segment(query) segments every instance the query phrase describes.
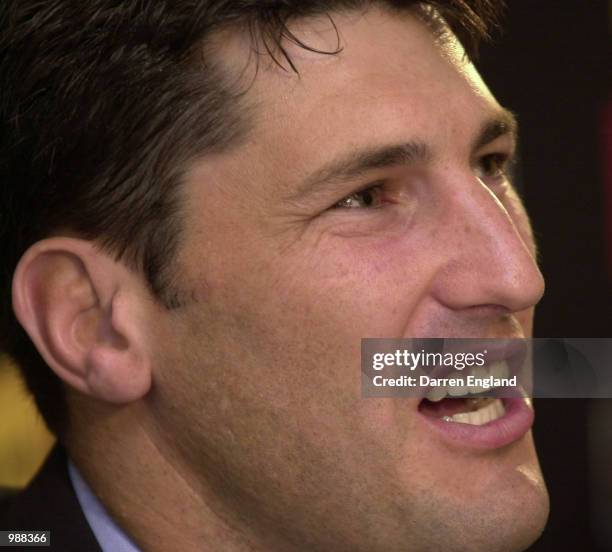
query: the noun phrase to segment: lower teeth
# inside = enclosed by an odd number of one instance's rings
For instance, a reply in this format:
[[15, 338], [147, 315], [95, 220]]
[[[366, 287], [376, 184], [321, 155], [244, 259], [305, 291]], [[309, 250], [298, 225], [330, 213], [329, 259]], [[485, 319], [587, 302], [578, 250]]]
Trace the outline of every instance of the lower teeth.
[[[451, 416], [443, 416], [442, 419], [447, 422], [464, 423], [472, 425], [482, 425], [495, 420], [503, 416], [505, 412], [505, 409], [502, 402], [498, 398], [493, 400], [485, 400], [474, 404], [482, 407], [475, 411], [458, 413]], [[481, 406], [483, 402], [487, 402], [486, 406]], [[477, 402], [479, 399], [475, 399]]]

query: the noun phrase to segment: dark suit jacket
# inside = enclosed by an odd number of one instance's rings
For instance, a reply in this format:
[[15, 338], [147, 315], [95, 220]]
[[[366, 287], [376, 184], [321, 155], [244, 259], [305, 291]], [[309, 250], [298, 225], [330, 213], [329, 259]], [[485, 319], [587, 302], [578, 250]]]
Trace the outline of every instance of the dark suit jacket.
[[102, 552], [82, 511], [68, 474], [66, 453], [57, 445], [51, 452], [40, 471], [33, 480], [23, 491], [3, 501], [0, 505], [0, 530], [46, 530], [50, 532], [50, 547], [1, 547], [0, 550], [71, 552]]

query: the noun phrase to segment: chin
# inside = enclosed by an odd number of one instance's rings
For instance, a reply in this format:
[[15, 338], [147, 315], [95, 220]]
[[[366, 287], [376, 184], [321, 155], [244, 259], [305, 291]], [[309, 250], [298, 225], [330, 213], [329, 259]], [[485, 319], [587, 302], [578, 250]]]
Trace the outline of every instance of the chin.
[[488, 488], [482, 492], [479, 508], [472, 511], [469, 518], [463, 518], [463, 545], [456, 549], [472, 552], [511, 552], [525, 550], [539, 538], [545, 527], [549, 512], [549, 497], [535, 455], [528, 462], [516, 466], [512, 473], [503, 475]]
[[[412, 495], [412, 517], [419, 519], [413, 526], [419, 527], [419, 544], [414, 542], [415, 532], [403, 534], [407, 542], [413, 539], [411, 550], [444, 550], [448, 552], [511, 552], [525, 550], [539, 537], [545, 526], [549, 511], [549, 501], [530, 431], [517, 441], [497, 449], [475, 450], [454, 446], [443, 446], [438, 442], [422, 441], [420, 459], [404, 463], [400, 471], [404, 496]], [[421, 470], [414, 470], [415, 465], [423, 466]], [[412, 469], [404, 469], [407, 464]], [[418, 497], [414, 499], [418, 487]]]
[[531, 497], [529, 503], [522, 504], [520, 511], [511, 512], [504, 523], [502, 518], [493, 526], [494, 532], [485, 534], [481, 542], [469, 544], [464, 550], [472, 552], [519, 552], [527, 549], [540, 537], [545, 527], [548, 517], [549, 509], [548, 496], [545, 492], [543, 496]]

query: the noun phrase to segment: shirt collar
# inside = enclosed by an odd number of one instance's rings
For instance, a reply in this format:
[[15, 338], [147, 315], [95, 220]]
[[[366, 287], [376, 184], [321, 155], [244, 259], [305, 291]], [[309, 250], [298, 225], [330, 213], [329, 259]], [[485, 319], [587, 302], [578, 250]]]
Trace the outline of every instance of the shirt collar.
[[141, 552], [140, 550], [117, 524], [112, 519], [106, 510], [85, 481], [73, 463], [69, 459], [68, 464], [68, 471], [77, 497], [86, 519], [90, 526], [103, 552]]

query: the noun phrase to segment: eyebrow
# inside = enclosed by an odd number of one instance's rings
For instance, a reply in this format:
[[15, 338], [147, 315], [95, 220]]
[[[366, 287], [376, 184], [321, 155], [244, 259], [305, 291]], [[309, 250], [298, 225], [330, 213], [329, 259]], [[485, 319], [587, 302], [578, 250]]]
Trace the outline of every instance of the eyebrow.
[[517, 142], [518, 132], [518, 123], [515, 115], [510, 111], [502, 108], [495, 118], [490, 119], [483, 124], [479, 133], [472, 146], [472, 151], [474, 152], [492, 142], [500, 136], [508, 135], [512, 138], [513, 142]]
[[[296, 200], [307, 194], [315, 194], [319, 191], [333, 184], [340, 184], [353, 181], [365, 173], [377, 169], [407, 165], [430, 161], [434, 156], [434, 152], [426, 143], [417, 141], [373, 147], [367, 147], [341, 155], [312, 172], [301, 182], [297, 191], [292, 195], [291, 199]], [[518, 131], [518, 124], [514, 115], [506, 109], [501, 109], [497, 114], [484, 123], [472, 144], [470, 151], [474, 152], [492, 142], [501, 136], [508, 135], [516, 142]]]

